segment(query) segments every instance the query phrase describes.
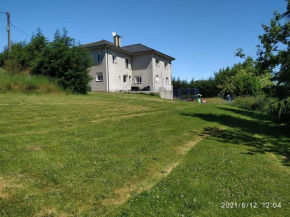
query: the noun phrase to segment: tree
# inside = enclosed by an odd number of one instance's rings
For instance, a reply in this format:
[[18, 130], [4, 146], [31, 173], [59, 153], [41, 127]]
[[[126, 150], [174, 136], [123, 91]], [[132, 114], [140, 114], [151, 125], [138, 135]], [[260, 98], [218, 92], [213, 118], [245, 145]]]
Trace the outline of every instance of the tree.
[[[228, 67], [219, 71], [215, 73], [215, 77], [214, 78], [218, 88], [220, 89], [221, 93], [225, 94], [230, 93], [236, 96], [256, 96], [261, 90], [262, 85], [260, 84], [260, 80], [267, 78], [264, 76], [258, 77], [258, 73], [256, 67], [256, 62], [252, 59], [254, 58], [247, 56], [244, 62], [236, 64], [232, 67]], [[238, 49], [236, 56], [243, 58], [246, 56], [243, 53], [242, 49]]]
[[[91, 79], [88, 73], [88, 69], [91, 65], [91, 57], [87, 50], [76, 45], [75, 40], [67, 36], [67, 32], [64, 28], [62, 36], [58, 30], [57, 30], [54, 37], [54, 40], [46, 46], [42, 47], [45, 43], [41, 35], [37, 37], [37, 42], [41, 41], [40, 51], [36, 58], [31, 65], [31, 69], [32, 73], [45, 75], [56, 79], [61, 86], [66, 89], [70, 89], [76, 93], [86, 93], [88, 83]], [[33, 50], [37, 53], [37, 48]]]
[[4, 51], [1, 53], [0, 62], [1, 65], [0, 66], [4, 67], [6, 70], [11, 72], [15, 74], [19, 74], [21, 71], [25, 69], [26, 59], [26, 55], [25, 50], [26, 42], [18, 42], [16, 43], [12, 43], [11, 48], [11, 52], [8, 52], [8, 47], [5, 47]]
[[9, 53], [7, 47], [0, 55], [0, 66], [4, 67], [9, 71], [13, 73], [19, 73], [29, 67], [30, 72], [34, 74], [39, 74], [51, 77], [51, 78], [56, 79], [61, 86], [66, 89], [70, 89], [76, 93], [86, 93], [88, 83], [91, 79], [88, 74], [88, 69], [91, 65], [91, 57], [88, 51], [76, 45], [75, 40], [67, 36], [67, 30], [63, 30], [62, 34], [57, 29], [53, 41], [49, 42], [39, 28], [36, 35], [34, 35], [29, 43], [23, 42], [13, 43], [11, 52]]
[[269, 108], [272, 112], [276, 113], [279, 118], [279, 122], [282, 123], [290, 124], [290, 0], [288, 0], [287, 7], [287, 11], [283, 14], [276, 12], [274, 13], [274, 17], [272, 18], [269, 26], [262, 24], [264, 34], [259, 37], [261, 43], [258, 47], [258, 57], [257, 61], [258, 63], [258, 67], [262, 70], [269, 70], [273, 75], [272, 81], [276, 84], [269, 88], [265, 88], [265, 92], [270, 96], [274, 97], [277, 99]]

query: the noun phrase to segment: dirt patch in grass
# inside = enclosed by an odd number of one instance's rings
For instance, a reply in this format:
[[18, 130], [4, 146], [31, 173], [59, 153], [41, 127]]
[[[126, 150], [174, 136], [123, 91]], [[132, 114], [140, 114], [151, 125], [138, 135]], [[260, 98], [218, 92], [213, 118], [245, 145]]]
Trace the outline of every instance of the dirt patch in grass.
[[8, 192], [9, 189], [14, 188], [20, 188], [21, 186], [22, 185], [18, 184], [18, 181], [14, 179], [7, 179], [0, 176], [0, 198], [9, 199], [11, 196]]
[[146, 177], [150, 177], [142, 181], [138, 182], [130, 182], [125, 184], [124, 187], [116, 189], [114, 193], [115, 193], [115, 197], [106, 199], [101, 203], [105, 206], [116, 206], [120, 205], [124, 203], [133, 196], [134, 196], [146, 190], [148, 190], [152, 188], [155, 184], [168, 175], [179, 163], [180, 162], [176, 163], [175, 163], [167, 165], [163, 170], [160, 170], [152, 172]]
[[[132, 118], [134, 117], [143, 116], [151, 114], [152, 113], [147, 112], [145, 113], [141, 113], [133, 114], [125, 115], [117, 116], [113, 117], [101, 118], [97, 120], [93, 120], [90, 122], [97, 123], [109, 120], [111, 121], [115, 121]], [[157, 112], [153, 112], [155, 113], [162, 112], [160, 111], [155, 111]]]
[[39, 146], [28, 146], [27, 149], [33, 151], [39, 151], [43, 149]]
[[[168, 164], [164, 169], [156, 171], [152, 171], [148, 173], [148, 178], [142, 181], [137, 183], [133, 182], [127, 183], [121, 188], [115, 190], [115, 197], [104, 200], [102, 204], [106, 206], [116, 206], [120, 205], [124, 203], [133, 196], [142, 192], [146, 190], [150, 190], [154, 185], [162, 179], [164, 178], [171, 173], [171, 171], [181, 163], [181, 161], [170, 164]], [[177, 152], [178, 153], [182, 155], [186, 155], [191, 148], [192, 148], [203, 139], [209, 135], [203, 134], [202, 134], [195, 139], [181, 146], [175, 148]]]
[[195, 140], [190, 141], [185, 144], [181, 146], [176, 147], [175, 149], [177, 152], [178, 153], [182, 155], [186, 155], [191, 148], [193, 147], [207, 136], [208, 135], [205, 135], [197, 137]]
[[66, 213], [62, 212], [61, 213], [57, 212], [58, 211], [54, 208], [44, 208], [36, 215], [37, 217], [40, 216], [38, 217], [49, 216], [47, 217], [52, 216], [65, 217], [70, 216]]
[[[133, 196], [138, 194], [146, 190], [150, 190], [154, 185], [162, 179], [164, 178], [171, 173], [171, 171], [181, 163], [181, 161], [170, 164], [168, 164], [165, 168], [161, 170], [155, 171], [154, 170], [148, 173], [148, 178], [142, 181], [137, 183], [133, 182], [127, 183], [121, 188], [115, 190], [115, 197], [104, 200], [102, 204], [106, 206], [118, 206], [124, 203]], [[205, 138], [209, 136], [214, 136], [218, 131], [226, 129], [226, 127], [221, 127], [223, 128], [217, 129], [210, 134], [203, 133], [198, 136], [194, 139], [182, 145], [175, 148], [176, 152], [177, 153], [181, 155], [185, 155], [197, 144]]]
[[283, 163], [281, 161], [286, 159], [286, 157], [281, 157], [281, 159], [277, 159], [279, 158], [273, 153], [267, 153], [267, 154], [272, 161], [275, 162], [276, 166], [276, 169], [280, 170], [280, 171], [285, 173], [290, 174], [290, 171], [288, 167], [283, 165]]
[[134, 106], [125, 106], [127, 107], [124, 107], [112, 108], [102, 110], [107, 112], [110, 111], [142, 111], [149, 110], [149, 108], [148, 107]]

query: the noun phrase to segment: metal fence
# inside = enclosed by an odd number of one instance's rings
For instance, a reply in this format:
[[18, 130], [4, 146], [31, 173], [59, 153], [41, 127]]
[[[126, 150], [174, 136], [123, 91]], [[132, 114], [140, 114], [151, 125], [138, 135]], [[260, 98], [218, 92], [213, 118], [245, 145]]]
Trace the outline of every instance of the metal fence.
[[178, 89], [174, 89], [173, 92], [173, 97], [174, 99], [185, 100], [195, 100], [197, 95], [199, 94], [199, 89], [195, 88], [180, 88]]

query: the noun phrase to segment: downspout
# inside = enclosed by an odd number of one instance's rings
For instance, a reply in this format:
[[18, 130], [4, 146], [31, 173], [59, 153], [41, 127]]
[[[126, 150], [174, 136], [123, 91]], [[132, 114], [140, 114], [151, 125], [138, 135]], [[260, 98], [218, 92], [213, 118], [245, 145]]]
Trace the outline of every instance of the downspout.
[[106, 87], [108, 93], [109, 91], [109, 73], [108, 58], [108, 51], [107, 46], [105, 50], [106, 52], [106, 62], [105, 66], [106, 76]]

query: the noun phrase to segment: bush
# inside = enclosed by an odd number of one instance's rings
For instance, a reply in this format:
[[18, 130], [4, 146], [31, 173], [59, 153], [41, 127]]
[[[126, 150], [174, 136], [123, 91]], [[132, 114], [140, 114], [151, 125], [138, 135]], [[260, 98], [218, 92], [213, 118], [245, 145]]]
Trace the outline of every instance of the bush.
[[254, 97], [238, 97], [233, 101], [233, 105], [239, 108], [248, 110], [252, 111], [263, 112], [268, 112], [269, 105], [275, 100], [272, 98], [268, 98], [264, 95], [258, 95]]

